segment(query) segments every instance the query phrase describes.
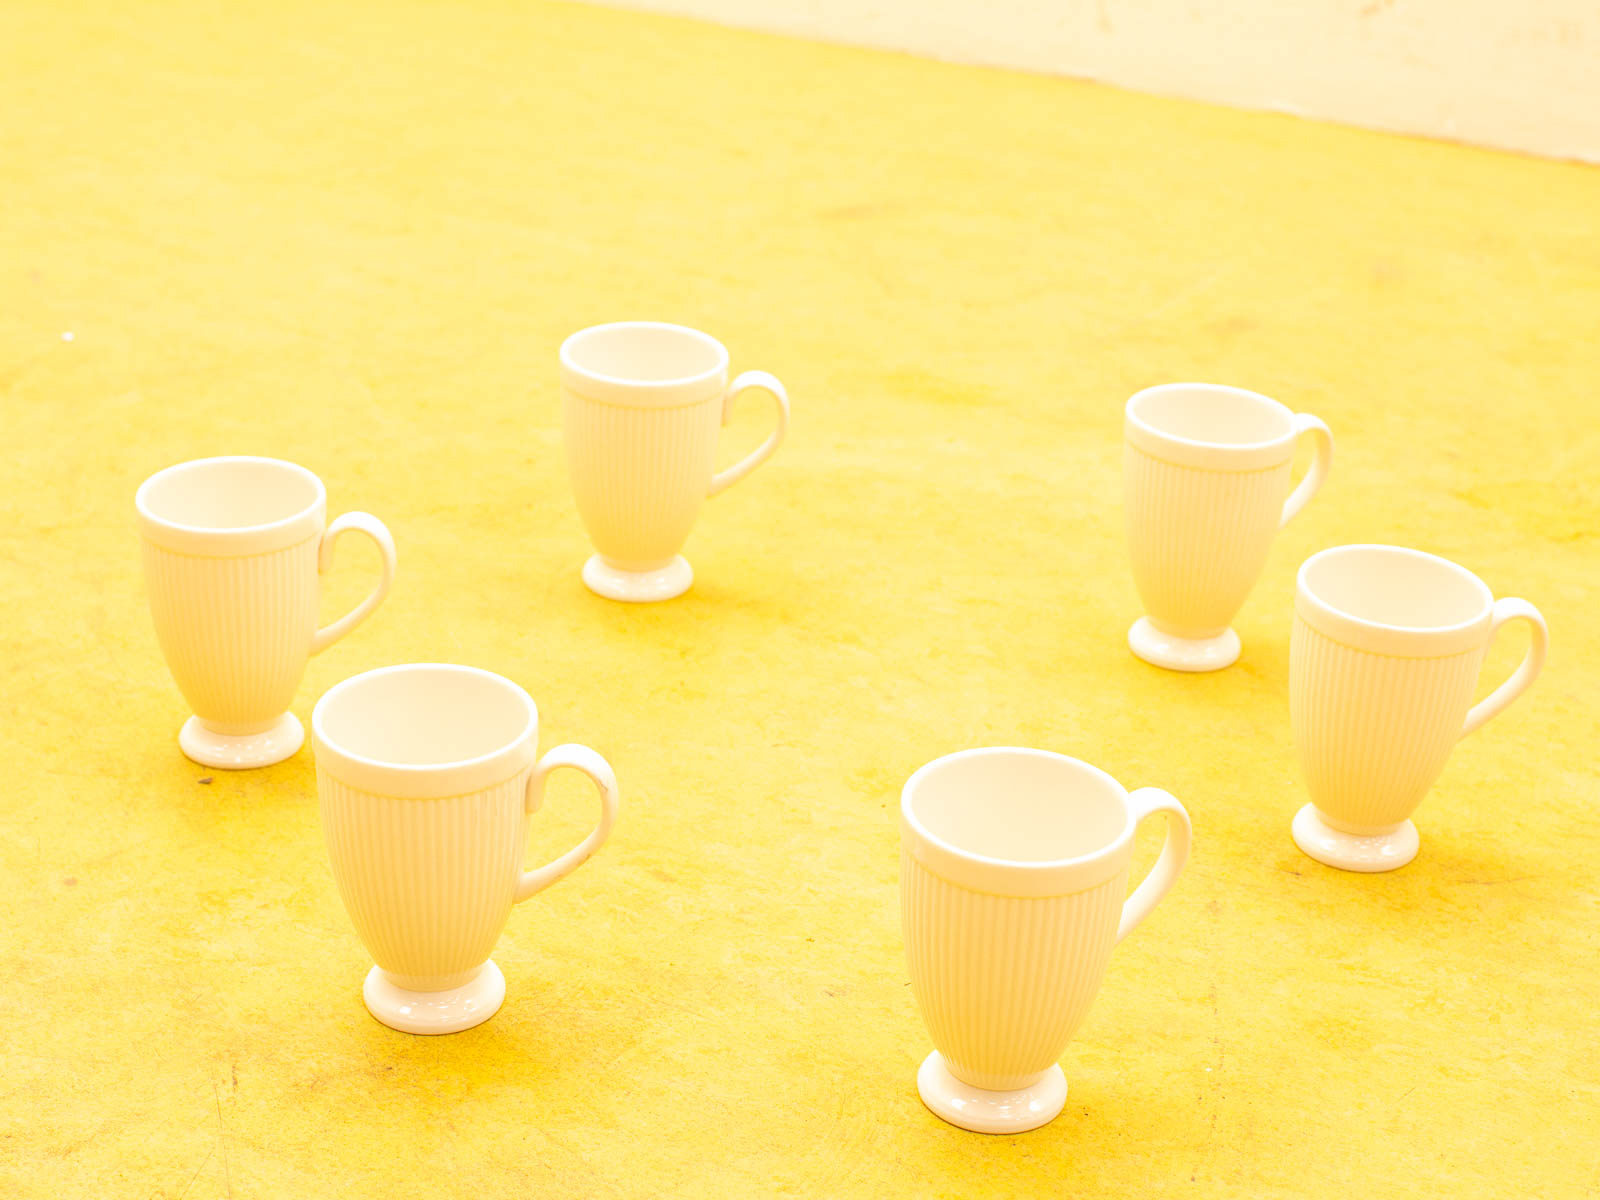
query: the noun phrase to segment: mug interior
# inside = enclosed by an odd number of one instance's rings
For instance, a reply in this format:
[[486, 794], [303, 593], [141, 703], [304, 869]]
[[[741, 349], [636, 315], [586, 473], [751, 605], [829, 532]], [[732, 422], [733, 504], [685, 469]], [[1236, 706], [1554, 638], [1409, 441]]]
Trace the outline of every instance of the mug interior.
[[146, 516], [173, 526], [196, 530], [229, 531], [259, 528], [293, 519], [317, 505], [323, 498], [322, 485], [311, 472], [292, 463], [269, 458], [223, 457], [184, 462], [153, 475], [138, 489], [137, 505]]
[[368, 672], [342, 682], [323, 696], [314, 714], [318, 735], [328, 744], [351, 758], [386, 766], [447, 766], [493, 756], [518, 744], [537, 723], [533, 702], [519, 686], [500, 676], [474, 668], [440, 664], [410, 664]]
[[917, 772], [907, 790], [905, 814], [930, 839], [961, 855], [1018, 864], [1054, 863], [1091, 856], [1110, 847], [1130, 830], [1124, 791], [1108, 775], [1088, 765], [1059, 755], [1021, 749], [995, 749], [959, 753], [931, 762]]
[[1424, 552], [1391, 546], [1360, 545], [1333, 548], [1317, 554], [1304, 565], [1300, 579], [1307, 592], [1324, 606], [1356, 621], [1400, 629], [1421, 631], [1454, 628], [1480, 620], [1494, 604], [1488, 587], [1469, 571], [1448, 560]]
[[650, 322], [623, 322], [592, 327], [571, 335], [561, 348], [561, 357], [568, 367], [595, 378], [630, 384], [682, 384], [718, 374], [727, 367], [728, 355], [721, 343], [708, 335], [684, 326]]
[[1294, 437], [1293, 415], [1284, 405], [1258, 393], [1220, 385], [1179, 383], [1149, 388], [1135, 395], [1129, 402], [1128, 413], [1134, 419], [1159, 435], [1205, 445], [1231, 447], [1258, 447]]

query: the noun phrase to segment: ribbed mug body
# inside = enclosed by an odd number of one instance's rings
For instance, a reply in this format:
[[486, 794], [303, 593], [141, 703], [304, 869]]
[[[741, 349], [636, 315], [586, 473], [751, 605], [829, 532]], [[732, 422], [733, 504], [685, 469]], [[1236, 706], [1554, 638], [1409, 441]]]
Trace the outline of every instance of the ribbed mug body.
[[1351, 646], [1313, 627], [1297, 612], [1291, 637], [1290, 701], [1293, 736], [1311, 800], [1328, 825], [1348, 834], [1381, 834], [1408, 819], [1436, 781], [1461, 734], [1488, 644], [1487, 625], [1480, 645], [1453, 654], [1414, 657], [1380, 653]]
[[903, 930], [912, 989], [933, 1041], [953, 1076], [975, 1087], [1006, 1092], [1029, 1086], [1058, 1061], [1097, 995], [1115, 943], [1129, 874], [1126, 856], [1111, 878], [1073, 894], [1037, 897], [995, 895], [961, 886], [932, 871], [904, 846], [901, 859], [901, 905]]
[[1265, 565], [1291, 484], [1292, 442], [1281, 463], [1256, 470], [1224, 470], [1178, 465], [1124, 442], [1124, 510], [1133, 574], [1147, 616], [1159, 630], [1177, 637], [1200, 639], [1222, 635], [1238, 612]]
[[705, 501], [713, 473], [722, 415], [721, 386], [698, 401], [671, 406], [636, 406], [589, 398], [563, 387], [563, 437], [570, 478], [580, 515], [594, 548], [612, 565], [628, 571], [654, 570], [669, 562], [682, 548]]
[[288, 710], [306, 667], [317, 626], [320, 584], [318, 569], [319, 537], [313, 536], [293, 545], [261, 553], [232, 556], [208, 556], [178, 552], [143, 538], [143, 557], [151, 611], [158, 639], [170, 671], [197, 718], [221, 734], [245, 734], [265, 728]]
[[514, 902], [529, 819], [524, 806], [530, 767], [493, 786], [464, 795], [420, 799], [374, 794], [338, 779], [318, 763], [318, 789], [322, 820], [333, 873], [349, 916], [374, 961], [399, 987], [418, 992], [438, 992], [463, 984], [477, 975], [504, 929]]

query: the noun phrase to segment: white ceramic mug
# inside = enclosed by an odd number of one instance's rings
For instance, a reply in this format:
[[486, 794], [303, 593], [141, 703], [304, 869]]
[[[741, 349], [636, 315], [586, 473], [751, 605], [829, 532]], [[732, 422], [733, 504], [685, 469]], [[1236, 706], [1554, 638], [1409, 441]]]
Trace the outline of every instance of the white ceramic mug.
[[[303, 728], [289, 708], [309, 657], [327, 648], [371, 615], [389, 592], [396, 563], [395, 547], [386, 526], [369, 514], [351, 511], [327, 524], [323, 482], [303, 467], [271, 458], [232, 456], [187, 461], [156, 473], [135, 494], [150, 606], [158, 638], [173, 677], [194, 712], [180, 731], [179, 743], [187, 757], [210, 767], [238, 769], [263, 766], [289, 757], [303, 744]], [[383, 569], [376, 587], [356, 609], [324, 628], [317, 627], [321, 574], [330, 568], [337, 539], [350, 529], [360, 531], [378, 543]]]
[[[1316, 860], [1345, 870], [1376, 872], [1401, 867], [1417, 854], [1420, 839], [1410, 816], [1438, 778], [1455, 744], [1499, 713], [1532, 684], [1543, 664], [1549, 639], [1543, 618], [1531, 604], [1516, 598], [1497, 599], [1476, 575], [1448, 560], [1416, 550], [1383, 545], [1350, 545], [1326, 549], [1308, 559], [1298, 572], [1290, 660], [1290, 704], [1293, 735], [1312, 801], [1298, 812], [1291, 827], [1296, 845]], [[1517, 671], [1479, 704], [1471, 705], [1481, 665], [1496, 629], [1514, 619], [1531, 625], [1531, 645]]]
[[[1240, 639], [1230, 625], [1263, 569], [1275, 533], [1299, 512], [1322, 485], [1331, 463], [1333, 444], [1329, 428], [1313, 415], [1297, 414], [1273, 399], [1244, 389], [1199, 383], [1175, 383], [1145, 389], [1129, 398], [1124, 414], [1124, 477], [1125, 516], [1133, 573], [1146, 613], [1128, 632], [1129, 647], [1141, 659], [1167, 669], [1196, 672], [1231, 666], [1241, 651]], [[1297, 438], [1308, 433], [1315, 437], [1315, 454], [1308, 473], [1291, 492], [1291, 466]]]
[[[1188, 815], [1176, 798], [1156, 788], [1128, 792], [1105, 772], [1074, 758], [1030, 748], [985, 748], [951, 754], [924, 765], [905, 784], [901, 800], [901, 908], [911, 985], [936, 1048], [918, 1070], [918, 1090], [927, 1107], [946, 1121], [979, 1132], [1019, 1132], [1045, 1124], [1061, 1111], [1068, 1087], [1057, 1061], [1092, 1004], [1114, 946], [1143, 920], [1169, 890], [1187, 859], [1191, 833]], [[1158, 811], [1168, 818], [1167, 838], [1158, 862], [1130, 897], [1127, 888], [1135, 827]]]
[[[692, 568], [680, 552], [705, 500], [741, 479], [775, 452], [787, 429], [790, 405], [781, 382], [763, 371], [746, 371], [728, 384], [729, 354], [716, 338], [684, 326], [650, 322], [623, 322], [590, 327], [568, 337], [560, 349], [564, 439], [569, 472], [580, 514], [596, 552], [583, 567], [583, 580], [590, 589], [611, 599], [636, 602], [664, 600], [685, 592], [693, 582]], [[714, 474], [714, 462], [720, 427], [728, 420], [736, 397], [749, 388], [769, 391], [777, 402], [777, 427], [764, 443], [739, 463]]]
[[[333, 873], [351, 920], [375, 962], [362, 990], [367, 1008], [380, 1022], [405, 1032], [434, 1035], [468, 1029], [492, 1017], [504, 998], [505, 977], [489, 956], [514, 907], [568, 875], [605, 844], [619, 811], [615, 774], [605, 760], [587, 747], [567, 743], [538, 756], [538, 712], [529, 694], [509, 679], [480, 669], [447, 664], [406, 664], [357, 674], [327, 691], [314, 707], [312, 725], [321, 813]], [[599, 824], [578, 846], [537, 870], [524, 871], [522, 862], [531, 815], [541, 806], [548, 774], [561, 767], [573, 767], [593, 781], [602, 802]]]

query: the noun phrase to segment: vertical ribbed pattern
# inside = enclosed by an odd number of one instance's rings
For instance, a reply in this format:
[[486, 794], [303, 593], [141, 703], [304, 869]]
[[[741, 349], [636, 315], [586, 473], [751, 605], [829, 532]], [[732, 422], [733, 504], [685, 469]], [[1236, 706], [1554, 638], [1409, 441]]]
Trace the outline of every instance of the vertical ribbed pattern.
[[318, 617], [318, 539], [313, 537], [298, 545], [264, 554], [235, 557], [199, 557], [174, 552], [144, 540], [143, 553], [148, 594], [157, 636], [174, 679], [196, 715], [215, 726], [261, 726], [288, 711], [308, 659]]
[[333, 873], [350, 918], [375, 962], [403, 988], [433, 992], [458, 984], [451, 979], [480, 966], [489, 956], [509, 916], [521, 870], [527, 823], [523, 801], [528, 771], [482, 792], [443, 799], [396, 799], [358, 790], [318, 770], [318, 788], [324, 832]]
[[1126, 869], [1107, 882], [1076, 894], [1044, 898], [1004, 897], [969, 891], [932, 874], [904, 849], [901, 858], [902, 922], [912, 988], [933, 1041], [952, 1073], [973, 1086], [995, 1090], [1013, 1090], [1027, 1085], [1057, 1061], [1094, 1000], [1113, 948], [1127, 883]]
[[563, 391], [564, 446], [577, 506], [594, 548], [615, 565], [628, 570], [654, 569], [664, 564], [681, 550], [705, 499], [714, 468], [723, 403], [717, 395], [697, 404], [673, 408], [636, 408], [600, 403]]
[[1124, 510], [1134, 578], [1147, 614], [1163, 631], [1182, 637], [1213, 637], [1223, 632], [1237, 613], [1264, 566], [1291, 483], [1291, 463], [1253, 472], [1223, 472], [1178, 466], [1155, 458], [1124, 442]]
[[1350, 826], [1391, 826], [1408, 818], [1436, 780], [1461, 733], [1486, 647], [1439, 658], [1401, 658], [1350, 648], [1318, 632], [1297, 615], [1291, 636], [1290, 703], [1294, 739], [1312, 802], [1325, 815]]

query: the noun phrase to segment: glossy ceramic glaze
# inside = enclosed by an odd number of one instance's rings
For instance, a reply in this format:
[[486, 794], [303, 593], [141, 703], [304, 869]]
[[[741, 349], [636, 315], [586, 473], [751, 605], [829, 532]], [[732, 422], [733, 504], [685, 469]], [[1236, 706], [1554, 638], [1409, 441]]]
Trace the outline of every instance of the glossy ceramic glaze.
[[[712, 337], [682, 326], [648, 322], [624, 322], [587, 328], [569, 337], [560, 349], [564, 442], [569, 472], [580, 515], [597, 553], [584, 565], [583, 580], [593, 591], [613, 599], [636, 602], [663, 600], [681, 594], [692, 585], [692, 569], [680, 553], [706, 498], [737, 482], [773, 453], [785, 434], [790, 410], [785, 390], [775, 377], [760, 371], [744, 372], [728, 385], [728, 351]], [[745, 459], [720, 473], [713, 470], [719, 434], [739, 393], [752, 389], [767, 390], [777, 400], [778, 424], [769, 438]]]
[[[919, 1092], [931, 1111], [955, 1125], [982, 1132], [1020, 1132], [1049, 1122], [1064, 1104], [1067, 1087], [1057, 1061], [1094, 1000], [1114, 945], [1148, 915], [1173, 884], [1188, 854], [1189, 817], [1176, 799], [1154, 787], [1127, 793], [1111, 776], [1079, 760], [1035, 749], [988, 748], [961, 752], [931, 762], [912, 775], [901, 793], [901, 908], [912, 988], [936, 1048], [918, 1073]], [[1126, 890], [1135, 827], [1157, 811], [1168, 816], [1167, 840], [1157, 864], [1130, 897]]]
[[[1294, 841], [1310, 856], [1329, 865], [1356, 871], [1385, 871], [1404, 865], [1417, 854], [1419, 839], [1410, 817], [1439, 776], [1456, 742], [1498, 713], [1535, 680], [1545, 657], [1548, 633], [1539, 612], [1522, 599], [1494, 600], [1487, 585], [1462, 566], [1420, 551], [1388, 546], [1354, 545], [1327, 549], [1306, 560], [1298, 574], [1290, 658], [1290, 705], [1294, 739], [1312, 802], [1300, 810], [1293, 823]], [[1471, 701], [1493, 632], [1511, 619], [1528, 622], [1533, 635], [1529, 651], [1515, 674], [1475, 707]]]
[[[1221, 669], [1237, 659], [1241, 644], [1230, 624], [1261, 573], [1275, 535], [1319, 490], [1331, 465], [1332, 437], [1326, 425], [1314, 416], [1294, 413], [1273, 399], [1241, 389], [1208, 384], [1180, 383], [1149, 388], [1132, 396], [1125, 407], [1124, 492], [1126, 527], [1134, 576], [1146, 613], [1129, 631], [1129, 646], [1141, 659], [1169, 669], [1194, 672]], [[1291, 467], [1296, 441], [1307, 433], [1315, 438], [1315, 453], [1309, 472], [1291, 493]]]
[[[303, 730], [289, 708], [309, 657], [327, 648], [371, 614], [389, 593], [397, 559], [387, 527], [367, 513], [348, 513], [325, 526], [325, 490], [319, 478], [300, 466], [275, 459], [237, 456], [194, 460], [165, 469], [146, 480], [135, 494], [148, 595], [156, 632], [171, 673], [194, 713], [180, 732], [180, 746], [191, 759], [216, 768], [249, 768], [276, 762], [293, 754], [303, 742]], [[358, 530], [376, 541], [384, 564], [377, 586], [355, 610], [325, 628], [317, 629], [321, 574], [330, 567], [337, 538], [347, 530]]]
[[[491, 1017], [504, 996], [504, 978], [488, 957], [514, 906], [580, 867], [606, 841], [620, 803], [613, 770], [596, 752], [578, 745], [561, 745], [537, 757], [538, 713], [529, 694], [508, 679], [474, 668], [440, 664], [410, 664], [368, 672], [338, 683], [317, 702], [312, 719], [319, 799], [331, 866], [348, 914], [376, 963], [363, 988], [368, 1010], [386, 1025], [411, 1033], [448, 1033], [471, 1027]], [[592, 780], [601, 797], [601, 820], [583, 843], [536, 871], [523, 871], [522, 860], [530, 816], [539, 808], [549, 772], [561, 767], [574, 767]]]

